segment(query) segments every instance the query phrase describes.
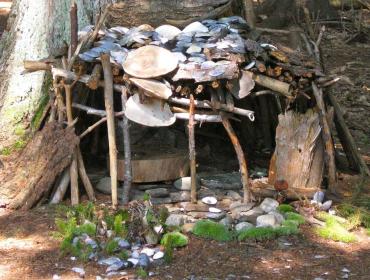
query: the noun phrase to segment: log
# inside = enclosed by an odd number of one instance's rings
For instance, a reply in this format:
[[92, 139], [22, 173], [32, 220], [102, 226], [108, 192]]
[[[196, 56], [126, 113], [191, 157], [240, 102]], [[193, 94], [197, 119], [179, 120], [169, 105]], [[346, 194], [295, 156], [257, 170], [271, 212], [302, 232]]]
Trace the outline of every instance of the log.
[[[70, 168], [71, 186], [71, 204], [76, 206], [79, 202], [79, 191], [78, 180], [77, 159], [77, 147], [75, 147], [75, 152], [73, 156], [72, 161]], [[64, 86], [66, 97], [66, 102], [67, 120], [69, 125], [72, 125], [73, 121], [72, 106], [72, 90], [71, 85], [65, 84]]]
[[197, 201], [197, 187], [196, 168], [196, 162], [195, 141], [195, 130], [194, 125], [195, 127], [194, 112], [195, 108], [193, 95], [191, 93], [190, 97], [189, 118], [188, 128], [189, 154], [190, 165], [191, 183], [191, 203], [196, 203]]
[[[132, 183], [132, 175], [131, 154], [130, 133], [129, 126], [129, 122], [128, 118], [124, 115], [123, 117], [123, 121], [122, 125], [124, 142], [124, 158], [125, 176], [124, 180], [123, 193], [122, 202], [125, 206], [129, 201], [129, 197]], [[125, 87], [122, 91], [122, 98], [121, 96], [122, 104], [122, 111], [125, 112], [126, 110], [126, 105], [128, 97], [127, 96], [127, 90]]]
[[242, 182], [244, 195], [243, 196], [243, 201], [246, 202], [251, 202], [252, 198], [252, 195], [250, 191], [250, 188], [248, 175], [248, 171], [246, 159], [242, 148], [234, 130], [232, 127], [230, 122], [228, 118], [225, 114], [221, 112], [220, 115], [221, 113], [222, 122], [226, 131], [227, 132], [236, 152], [239, 163], [241, 176], [241, 180]]
[[308, 110], [305, 114], [299, 114], [292, 111], [289, 111], [284, 114], [279, 115], [279, 123], [276, 130], [276, 145], [275, 152], [270, 162], [269, 175], [269, 184], [274, 185], [276, 180], [283, 180], [287, 182], [289, 187], [295, 190], [316, 189], [320, 189], [323, 176], [323, 172], [324, 150], [318, 113], [312, 110]]
[[101, 59], [104, 75], [104, 94], [105, 106], [107, 114], [108, 139], [109, 145], [110, 172], [111, 181], [112, 197], [112, 203], [114, 209], [118, 206], [117, 181], [117, 149], [116, 145], [115, 124], [114, 110], [113, 101], [113, 79], [112, 70], [110, 62], [110, 55], [106, 54], [101, 55]]
[[245, 13], [245, 18], [251, 28], [254, 28], [256, 24], [256, 19], [255, 15], [254, 10], [253, 0], [243, 0], [244, 9]]
[[89, 198], [89, 200], [94, 202], [96, 200], [94, 190], [86, 171], [83, 159], [80, 148], [79, 147], [75, 150], [77, 150], [77, 158], [78, 172], [81, 179], [83, 183], [87, 194]]
[[364, 175], [370, 176], [370, 172], [368, 167], [358, 151], [357, 145], [356, 144], [345, 122], [342, 111], [339, 104], [332, 93], [328, 91], [327, 95], [330, 103], [334, 107], [335, 119], [335, 126], [338, 133], [338, 137], [340, 140], [346, 155], [347, 159], [349, 163], [350, 167]]
[[34, 206], [53, 186], [57, 176], [60, 174], [70, 165], [75, 146], [79, 143], [79, 139], [75, 134], [72, 128], [65, 128], [54, 122], [52, 123], [46, 123], [42, 131], [37, 132], [33, 138], [27, 145], [12, 166], [5, 169], [0, 169], [0, 200], [6, 201], [10, 208], [27, 210]]
[[293, 96], [292, 92], [292, 88], [290, 84], [262, 75], [253, 73], [253, 79], [257, 84], [269, 89], [273, 91], [281, 94], [288, 98], [292, 98]]
[[312, 81], [312, 88], [316, 101], [319, 112], [320, 120], [322, 128], [322, 136], [325, 147], [325, 159], [324, 157], [326, 167], [328, 172], [328, 187], [335, 195], [336, 191], [337, 179], [335, 161], [335, 155], [334, 146], [331, 133], [330, 127], [329, 125], [325, 107], [322, 90], [318, 88], [316, 84]]
[[86, 84], [90, 89], [95, 90], [99, 87], [99, 83], [101, 78], [102, 67], [101, 64], [96, 64], [93, 69], [91, 76], [90, 75], [89, 79]]

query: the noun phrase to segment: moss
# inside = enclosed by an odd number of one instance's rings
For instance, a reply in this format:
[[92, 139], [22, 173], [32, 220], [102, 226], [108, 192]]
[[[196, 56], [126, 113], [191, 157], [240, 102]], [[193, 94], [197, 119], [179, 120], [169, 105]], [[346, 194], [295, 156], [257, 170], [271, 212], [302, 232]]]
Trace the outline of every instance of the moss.
[[248, 239], [263, 240], [272, 239], [277, 237], [277, 233], [276, 232], [273, 228], [267, 227], [255, 227], [257, 228], [252, 228], [244, 230], [241, 231], [238, 236], [238, 240], [241, 241]]
[[223, 225], [209, 220], [201, 220], [197, 222], [196, 222], [192, 231], [193, 234], [200, 237], [212, 239], [219, 241], [229, 241], [231, 240], [233, 236], [226, 226]]
[[277, 209], [279, 212], [284, 213], [291, 212], [295, 212], [294, 206], [293, 208], [291, 205], [285, 204], [280, 204]]
[[315, 230], [318, 235], [324, 238], [343, 242], [348, 243], [356, 241], [356, 237], [351, 233], [333, 217], [327, 217], [325, 226], [317, 228]]
[[169, 246], [173, 248], [182, 247], [187, 245], [188, 243], [188, 237], [183, 234], [179, 232], [169, 232], [171, 233], [167, 233], [162, 237], [161, 242], [161, 244], [166, 247]]
[[48, 103], [50, 98], [49, 95], [49, 91], [52, 85], [52, 76], [50, 73], [46, 73], [45, 76], [44, 82], [41, 91], [42, 91], [42, 95], [39, 101], [33, 117], [31, 121], [31, 125], [32, 131], [37, 131], [40, 127], [42, 119], [43, 114], [44, 116], [44, 111]]
[[285, 214], [286, 220], [292, 220], [298, 222], [299, 225], [305, 223], [305, 220], [303, 216], [297, 213], [292, 212], [288, 212], [286, 213]]
[[139, 267], [136, 271], [136, 275], [140, 278], [144, 278], [148, 277], [148, 273], [141, 267]]

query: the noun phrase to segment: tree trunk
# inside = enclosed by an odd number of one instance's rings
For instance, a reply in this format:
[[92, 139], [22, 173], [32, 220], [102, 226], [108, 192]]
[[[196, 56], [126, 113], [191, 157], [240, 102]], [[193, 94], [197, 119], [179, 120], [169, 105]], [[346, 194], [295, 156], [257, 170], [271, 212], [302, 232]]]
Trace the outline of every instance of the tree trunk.
[[[23, 74], [23, 60], [36, 60], [52, 56], [62, 55], [66, 53], [66, 45], [70, 40], [70, 25], [69, 12], [71, 1], [67, 0], [52, 1], [42, 0], [37, 1], [37, 6], [33, 0], [14, 0], [8, 23], [9, 32], [4, 32], [0, 45], [0, 151], [6, 147], [10, 147], [20, 139], [24, 139], [29, 133], [38, 128], [39, 124], [39, 117], [48, 101], [48, 91], [52, 84], [51, 78], [45, 71]], [[116, 2], [113, 0], [76, 0], [78, 10], [79, 26], [84, 26], [93, 22], [97, 14], [107, 3]]]

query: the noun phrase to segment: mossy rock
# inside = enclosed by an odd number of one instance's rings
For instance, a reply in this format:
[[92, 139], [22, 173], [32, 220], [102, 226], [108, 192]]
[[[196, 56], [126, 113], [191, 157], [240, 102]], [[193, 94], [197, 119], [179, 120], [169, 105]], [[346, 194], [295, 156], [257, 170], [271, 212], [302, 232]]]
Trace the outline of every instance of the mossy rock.
[[219, 241], [229, 241], [233, 238], [233, 234], [229, 231], [227, 227], [221, 224], [208, 220], [201, 220], [197, 222], [196, 222], [192, 231], [193, 234], [197, 236], [209, 239], [213, 239]]
[[174, 248], [186, 246], [188, 243], [188, 237], [185, 235], [179, 232], [169, 232], [171, 233], [167, 233], [162, 237], [161, 241], [161, 245], [168, 247]]
[[280, 213], [295, 212], [294, 206], [293, 208], [291, 205], [287, 204], [280, 204], [277, 208], [277, 209]]

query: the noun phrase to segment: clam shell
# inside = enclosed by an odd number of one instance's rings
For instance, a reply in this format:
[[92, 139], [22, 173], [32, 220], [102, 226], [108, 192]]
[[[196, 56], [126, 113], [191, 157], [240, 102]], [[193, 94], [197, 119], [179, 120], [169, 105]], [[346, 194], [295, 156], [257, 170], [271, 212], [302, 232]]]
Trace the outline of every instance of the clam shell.
[[145, 94], [149, 96], [154, 98], [163, 99], [167, 100], [172, 94], [172, 92], [170, 88], [163, 83], [159, 81], [151, 79], [130, 78], [130, 81], [134, 83], [137, 86], [145, 91]]

